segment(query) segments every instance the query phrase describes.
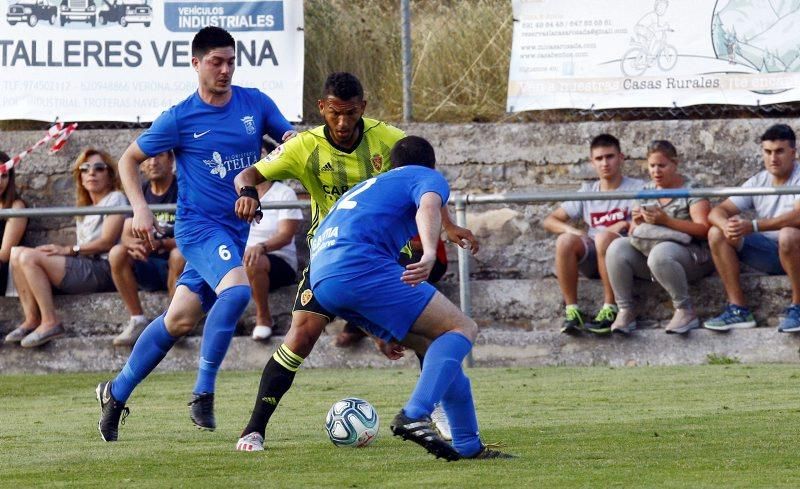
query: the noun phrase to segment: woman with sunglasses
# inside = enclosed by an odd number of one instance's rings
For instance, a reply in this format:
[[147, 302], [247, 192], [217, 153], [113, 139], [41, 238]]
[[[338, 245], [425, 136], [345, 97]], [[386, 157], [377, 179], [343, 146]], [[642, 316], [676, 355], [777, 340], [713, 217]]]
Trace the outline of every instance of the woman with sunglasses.
[[[630, 334], [636, 327], [636, 317], [633, 298], [634, 278], [653, 279], [667, 291], [673, 303], [675, 313], [666, 328], [666, 334], [684, 334], [699, 326], [699, 321], [694, 311], [687, 283], [713, 272], [713, 264], [705, 241], [710, 225], [708, 217], [711, 207], [707, 198], [683, 198], [663, 198], [644, 201], [632, 210], [632, 222], [629, 237], [615, 240], [609, 247], [606, 254], [606, 264], [610, 280], [619, 309], [616, 319], [611, 326], [612, 332]], [[679, 172], [677, 151], [671, 142], [664, 140], [655, 140], [648, 146], [647, 165], [651, 180], [644, 188], [645, 190], [691, 188], [693, 184], [690, 179]], [[666, 239], [657, 242], [646, 254], [635, 247], [630, 236], [636, 236], [635, 227], [647, 223], [679, 232], [692, 239], [687, 245]]]
[[[4, 220], [0, 220], [0, 235], [1, 239], [0, 250], [0, 295], [4, 295], [7, 288], [10, 257], [12, 248], [16, 246], [21, 242], [27, 226], [27, 218], [17, 217]], [[7, 172], [0, 173], [0, 209], [16, 209], [25, 208], [26, 204], [19, 196], [15, 184], [15, 171], [13, 168]], [[0, 164], [10, 160], [9, 156], [4, 152], [0, 151]]]
[[[53, 289], [64, 294], [78, 294], [113, 291], [114, 287], [108, 260], [108, 252], [119, 240], [123, 226], [124, 215], [91, 215], [76, 217], [77, 244], [73, 245], [46, 244], [35, 248], [15, 247], [11, 254], [13, 279], [19, 294], [25, 317], [23, 322], [5, 338], [6, 342], [20, 342], [22, 347], [37, 347], [65, 334], [65, 330], [56, 313], [53, 301]], [[79, 155], [72, 172], [76, 187], [76, 206], [110, 207], [128, 205], [125, 195], [119, 190], [120, 183], [115, 163], [107, 153], [89, 147]]]

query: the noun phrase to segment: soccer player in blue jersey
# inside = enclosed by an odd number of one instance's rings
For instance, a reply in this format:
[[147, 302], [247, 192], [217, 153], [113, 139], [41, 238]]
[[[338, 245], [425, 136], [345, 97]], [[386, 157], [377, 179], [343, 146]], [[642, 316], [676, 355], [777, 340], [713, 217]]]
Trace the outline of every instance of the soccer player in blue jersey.
[[[441, 230], [441, 210], [449, 198], [449, 185], [436, 169], [433, 147], [423, 138], [412, 136], [399, 140], [391, 151], [392, 170], [364, 181], [343, 195], [320, 226], [311, 244], [310, 283], [317, 300], [328, 311], [362, 326], [373, 335], [390, 344], [401, 344], [426, 355], [422, 372], [412, 396], [390, 425], [394, 435], [416, 442], [437, 457], [453, 460], [464, 458], [509, 458], [513, 456], [486, 447], [480, 440], [470, 384], [461, 366], [477, 335], [477, 324], [426, 281], [436, 261], [437, 244]], [[397, 252], [416, 234], [420, 235], [423, 251], [421, 261], [403, 267], [397, 263]], [[453, 444], [447, 443], [433, 427], [430, 417], [434, 404], [441, 401], [450, 422]]]
[[269, 97], [256, 89], [242, 88], [231, 84], [236, 62], [235, 41], [226, 30], [208, 26], [197, 33], [192, 42], [192, 65], [198, 74], [199, 89], [188, 98], [161, 114], [148, 130], [129, 146], [119, 163], [123, 186], [134, 210], [132, 229], [134, 236], [154, 245], [154, 218], [144, 199], [139, 182], [138, 165], [149, 157], [173, 149], [177, 161], [179, 189], [175, 230], [177, 245], [188, 261], [167, 311], [149, 324], [137, 341], [123, 369], [113, 380], [100, 383], [95, 391], [101, 407], [99, 430], [104, 441], [116, 441], [121, 417], [129, 412], [125, 404], [134, 389], [160, 362], [178, 339], [191, 331], [204, 312], [208, 313], [204, 327], [197, 379], [190, 404], [190, 418], [199, 429], [216, 429], [213, 407], [216, 376], [232, 338], [238, 320], [249, 302], [251, 292], [248, 279], [242, 264], [242, 256], [250, 224], [236, 217], [233, 204], [241, 195], [258, 196], [254, 187], [236, 189], [232, 182], [238, 173], [259, 160], [262, 137], [265, 133], [280, 142], [294, 135], [292, 127]]

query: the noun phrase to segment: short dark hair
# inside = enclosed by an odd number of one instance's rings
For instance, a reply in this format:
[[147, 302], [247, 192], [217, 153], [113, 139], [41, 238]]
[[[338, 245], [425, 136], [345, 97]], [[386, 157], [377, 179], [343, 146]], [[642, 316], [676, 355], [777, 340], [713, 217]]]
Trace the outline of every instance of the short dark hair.
[[618, 139], [612, 135], [604, 133], [594, 137], [590, 144], [590, 151], [598, 147], [614, 147], [619, 152], [621, 152], [621, 148], [620, 143]]
[[355, 97], [363, 100], [364, 92], [361, 83], [355, 75], [347, 72], [334, 72], [329, 75], [324, 83], [323, 92], [323, 98], [331, 95], [342, 100], [349, 100]]
[[431, 169], [435, 167], [435, 153], [431, 144], [424, 138], [417, 136], [408, 136], [399, 140], [395, 145], [390, 153], [390, 157], [393, 167], [399, 167], [411, 165], [423, 166]]
[[768, 141], [789, 141], [790, 145], [792, 148], [796, 147], [796, 137], [795, 133], [791, 127], [785, 124], [775, 124], [767, 129], [761, 137], [761, 142]]
[[207, 26], [198, 31], [194, 37], [192, 43], [192, 56], [200, 59], [210, 51], [217, 48], [232, 47], [235, 49], [235, 41], [229, 32], [221, 28], [213, 26]]

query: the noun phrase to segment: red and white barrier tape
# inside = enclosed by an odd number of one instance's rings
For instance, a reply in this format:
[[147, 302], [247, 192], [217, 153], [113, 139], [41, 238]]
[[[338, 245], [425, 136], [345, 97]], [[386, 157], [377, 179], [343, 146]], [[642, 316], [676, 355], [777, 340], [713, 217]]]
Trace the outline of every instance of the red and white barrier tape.
[[77, 123], [73, 123], [65, 126], [64, 123], [59, 122], [49, 128], [46, 135], [29, 148], [13, 157], [8, 161], [0, 165], [0, 173], [5, 173], [13, 168], [24, 158], [41, 146], [56, 138], [50, 149], [49, 153], [54, 154], [63, 148], [71, 135], [77, 128]]

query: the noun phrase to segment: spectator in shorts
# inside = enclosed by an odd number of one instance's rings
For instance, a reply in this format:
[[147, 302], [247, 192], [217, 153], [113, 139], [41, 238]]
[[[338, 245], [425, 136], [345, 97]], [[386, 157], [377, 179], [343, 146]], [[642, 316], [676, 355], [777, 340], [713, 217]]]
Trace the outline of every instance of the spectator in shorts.
[[[177, 278], [182, 273], [185, 263], [185, 259], [177, 247], [174, 237], [175, 214], [171, 212], [154, 212], [156, 222], [155, 249], [151, 248], [145, 241], [134, 237], [131, 230], [132, 217], [125, 220], [122, 236], [122, 242], [111, 249], [109, 259], [113, 281], [130, 315], [128, 325], [113, 341], [114, 346], [132, 346], [150, 321], [145, 315], [138, 294], [138, 290], [153, 291], [167, 290], [171, 299], [173, 295]], [[140, 167], [142, 172], [148, 181], [142, 184], [142, 188], [145, 200], [148, 204], [173, 204], [177, 202], [178, 186], [173, 170], [174, 166], [174, 154], [168, 150], [144, 161]]]
[[[78, 294], [114, 291], [107, 252], [119, 241], [124, 219], [124, 215], [89, 215], [76, 217], [77, 245], [44, 244], [35, 248], [15, 247], [11, 250], [12, 275], [25, 316], [24, 321], [9, 335], [12, 341], [21, 341], [22, 347], [37, 347], [65, 334], [65, 330], [56, 313], [53, 300], [53, 288], [63, 294]], [[111, 207], [128, 205], [125, 196], [119, 189], [120, 184], [115, 162], [107, 153], [93, 148], [87, 148], [77, 158], [72, 172], [76, 187], [76, 206]]]
[[[0, 220], [0, 235], [2, 239], [0, 246], [0, 295], [4, 295], [8, 284], [11, 249], [20, 244], [27, 226], [27, 218], [17, 217], [4, 220]], [[8, 172], [0, 173], [0, 209], [21, 209], [27, 206], [19, 196], [15, 184], [15, 171], [13, 167]], [[9, 156], [0, 150], [0, 163], [4, 163], [10, 160]]]
[[[562, 333], [575, 334], [584, 329], [597, 334], [609, 334], [611, 325], [617, 317], [617, 308], [605, 265], [606, 250], [613, 241], [627, 233], [633, 205], [632, 200], [605, 200], [601, 201], [567, 201], [545, 218], [544, 225], [545, 230], [559, 235], [556, 242], [555, 270], [566, 306]], [[623, 176], [622, 169], [625, 157], [620, 148], [619, 140], [612, 135], [602, 134], [595, 137], [590, 144], [590, 160], [600, 180], [583, 184], [577, 192], [596, 192], [638, 190], [645, 184], [640, 180]], [[578, 272], [589, 278], [601, 278], [604, 291], [604, 302], [591, 323], [586, 324], [586, 316], [577, 305]], [[582, 218], [589, 231], [575, 227], [572, 223]]]
[[[707, 198], [667, 198], [647, 200], [633, 209], [631, 231], [643, 223], [653, 224], [684, 233], [693, 239], [689, 244], [666, 240], [654, 244], [649, 250], [637, 248], [630, 237], [616, 240], [609, 246], [606, 255], [606, 264], [609, 277], [619, 309], [615, 322], [611, 326], [612, 332], [628, 334], [636, 328], [636, 317], [633, 298], [634, 278], [649, 279], [653, 277], [669, 294], [674, 307], [674, 314], [665, 331], [670, 334], [684, 334], [701, 325], [694, 311], [687, 283], [713, 272], [713, 264], [705, 241], [710, 225], [707, 219], [711, 206]], [[669, 141], [657, 140], [648, 145], [647, 162], [651, 180], [644, 188], [650, 190], [689, 188], [694, 186], [691, 180], [679, 172], [677, 150]]]
[[[715, 266], [724, 286], [729, 304], [720, 315], [705, 322], [703, 327], [718, 331], [726, 331], [737, 328], [751, 328], [757, 326], [754, 317], [747, 305], [740, 283], [740, 263], [744, 263], [757, 271], [772, 275], [788, 274], [792, 287], [792, 303], [781, 318], [778, 330], [782, 332], [800, 332], [800, 228], [800, 202], [797, 195], [760, 195], [756, 196], [732, 196], [713, 208], [708, 218], [713, 226], [709, 231], [708, 238]], [[761, 146], [765, 169], [743, 183], [743, 188], [794, 186], [800, 185], [800, 166], [796, 160], [796, 135], [788, 125], [778, 124], [770, 127], [761, 137]], [[740, 213], [755, 210], [755, 219], [741, 218]]]
[[[298, 265], [296, 248], [294, 239], [303, 216], [301, 209], [271, 209], [263, 208], [260, 222], [252, 221], [243, 259], [243, 263], [252, 289], [252, 296], [256, 309], [256, 325], [252, 333], [252, 339], [261, 341], [266, 340], [272, 335], [273, 321], [269, 306], [269, 293], [279, 288], [296, 282], [297, 269]], [[277, 182], [263, 182], [256, 186], [262, 206], [269, 203], [298, 201], [295, 192], [285, 184]]]

